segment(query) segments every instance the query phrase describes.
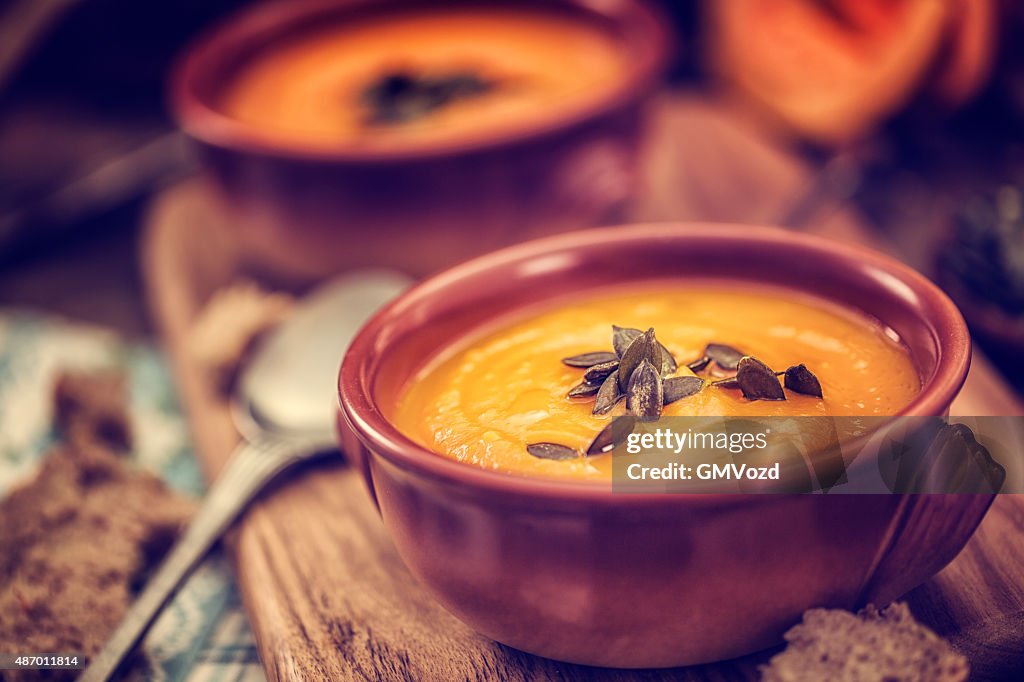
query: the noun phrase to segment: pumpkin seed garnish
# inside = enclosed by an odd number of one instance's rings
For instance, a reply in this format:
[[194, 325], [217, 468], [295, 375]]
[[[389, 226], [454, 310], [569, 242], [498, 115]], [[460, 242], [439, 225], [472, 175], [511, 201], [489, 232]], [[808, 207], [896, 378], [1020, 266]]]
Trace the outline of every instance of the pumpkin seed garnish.
[[[566, 366], [584, 369], [583, 380], [567, 392], [570, 398], [595, 396], [592, 414], [605, 415], [625, 397], [627, 413], [633, 418], [648, 420], [660, 417], [665, 406], [698, 393], [706, 384], [724, 389], [740, 389], [747, 400], [786, 400], [786, 393], [778, 378], [783, 376], [786, 390], [822, 398], [821, 386], [816, 376], [801, 363], [778, 373], [759, 360], [729, 345], [717, 343], [708, 343], [702, 356], [686, 365], [694, 373], [702, 372], [715, 362], [712, 374], [735, 371], [735, 375], [712, 381], [696, 376], [671, 376], [679, 368], [675, 358], [657, 339], [653, 327], [642, 333], [639, 329], [612, 325], [614, 352], [595, 351], [562, 358]], [[547, 459], [572, 459], [581, 455], [577, 450], [555, 443], [536, 443], [526, 446], [531, 455]], [[587, 456], [603, 454], [614, 448], [612, 422], [599, 433], [586, 452]]]
[[706, 346], [704, 354], [712, 360], [722, 368], [728, 370], [733, 370], [737, 369], [740, 361], [746, 355], [733, 347], [724, 344], [714, 343], [710, 343]]
[[683, 398], [696, 394], [703, 388], [705, 381], [699, 377], [691, 376], [681, 376], [664, 379], [663, 384], [663, 404], [666, 405], [673, 403]]
[[561, 444], [546, 442], [540, 442], [527, 445], [527, 452], [535, 457], [543, 459], [560, 460], [565, 460], [578, 458], [580, 454], [577, 450]]
[[625, 395], [620, 389], [617, 370], [608, 376], [601, 385], [598, 391], [592, 413], [596, 415], [605, 414], [611, 410]]
[[614, 352], [596, 351], [563, 358], [562, 361], [567, 366], [586, 369], [598, 364], [616, 360], [619, 358]]
[[574, 398], [585, 397], [595, 395], [599, 390], [602, 384], [598, 383], [589, 383], [584, 381], [571, 388], [567, 394], [568, 398]]
[[603, 362], [592, 366], [587, 369], [583, 376], [584, 382], [600, 385], [605, 378], [618, 369], [620, 362], [617, 358], [607, 362]]
[[430, 76], [404, 71], [394, 71], [383, 74], [364, 89], [361, 95], [362, 104], [368, 109], [364, 122], [369, 125], [392, 125], [403, 124], [423, 118], [437, 110], [454, 102], [479, 96], [490, 91], [497, 84], [471, 72], [455, 72]]
[[663, 383], [660, 372], [648, 359], [644, 358], [632, 373], [626, 390], [627, 410], [632, 415], [644, 419], [655, 419], [661, 416], [664, 403], [664, 396]]
[[785, 388], [798, 393], [823, 398], [820, 382], [817, 378], [803, 363], [789, 367], [784, 373], [784, 378]]
[[749, 400], [785, 400], [786, 398], [783, 388], [774, 371], [764, 363], [750, 356], [743, 356], [738, 363], [736, 381], [745, 398]]

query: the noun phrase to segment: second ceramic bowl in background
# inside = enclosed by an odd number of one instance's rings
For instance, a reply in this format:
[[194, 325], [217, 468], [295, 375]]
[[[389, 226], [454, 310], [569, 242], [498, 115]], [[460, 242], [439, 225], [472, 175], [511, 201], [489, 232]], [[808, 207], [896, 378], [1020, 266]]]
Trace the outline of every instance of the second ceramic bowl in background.
[[[645, 105], [666, 67], [671, 41], [663, 19], [640, 1], [521, 3], [456, 2], [438, 5], [404, 0], [309, 0], [266, 4], [241, 13], [198, 42], [185, 55], [171, 82], [172, 109], [182, 129], [199, 144], [202, 158], [222, 191], [241, 240], [252, 259], [283, 274], [312, 278], [357, 265], [387, 265], [414, 274], [425, 274], [494, 248], [540, 234], [614, 221], [633, 190], [637, 150]], [[479, 118], [494, 117], [493, 123], [465, 115], [466, 129], [403, 143], [401, 139], [374, 145], [373, 135], [302, 135], [302, 126], [319, 123], [315, 117], [298, 121], [312, 109], [337, 117], [348, 114], [340, 98], [358, 107], [367, 95], [406, 93], [419, 68], [431, 78], [431, 98], [440, 73], [457, 74], [455, 81], [464, 86], [467, 64], [482, 71], [485, 86], [489, 72], [509, 74], [479, 106]], [[301, 108], [284, 136], [232, 108], [232, 89], [259, 69], [265, 70], [263, 107], [286, 112], [289, 97], [309, 97], [313, 105]], [[368, 79], [363, 91], [323, 95], [321, 78], [347, 84], [361, 77], [382, 70], [380, 88]], [[601, 60], [608, 57], [608, 74], [592, 73], [593, 84], [573, 90], [581, 65]], [[544, 82], [532, 111], [528, 102], [502, 108], [501, 98], [528, 99], [530, 69]], [[331, 52], [339, 35], [356, 44], [351, 54]], [[285, 88], [272, 83], [274, 69], [288, 69]], [[519, 70], [518, 55], [547, 55], [549, 64], [535, 56]], [[482, 41], [478, 35], [490, 25], [501, 26]], [[420, 99], [399, 99], [403, 105], [419, 106]], [[521, 50], [514, 47], [520, 40], [535, 41]], [[469, 113], [476, 103], [458, 103]]]

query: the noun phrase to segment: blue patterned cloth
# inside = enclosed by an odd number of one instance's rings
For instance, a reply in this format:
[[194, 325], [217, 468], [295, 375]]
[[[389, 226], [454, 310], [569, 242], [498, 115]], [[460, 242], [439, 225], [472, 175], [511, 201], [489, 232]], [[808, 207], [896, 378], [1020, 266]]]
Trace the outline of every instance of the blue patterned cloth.
[[[187, 426], [177, 400], [164, 358], [156, 348], [148, 344], [123, 342], [115, 334], [98, 328], [18, 311], [0, 311], [0, 495], [33, 475], [39, 461], [53, 443], [51, 392], [54, 379], [62, 369], [119, 366], [129, 374], [131, 390], [131, 409], [135, 438], [135, 453], [139, 465], [161, 476], [175, 489], [194, 497], [201, 495], [204, 485], [189, 442]], [[226, 560], [216, 551], [191, 577], [152, 628], [143, 645], [151, 663], [146, 678], [161, 682], [258, 682], [266, 679]]]

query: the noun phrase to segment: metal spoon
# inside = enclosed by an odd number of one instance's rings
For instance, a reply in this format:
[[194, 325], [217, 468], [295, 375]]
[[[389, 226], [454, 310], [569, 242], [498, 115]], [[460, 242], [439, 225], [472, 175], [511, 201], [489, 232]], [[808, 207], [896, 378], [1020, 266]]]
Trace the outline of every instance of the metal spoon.
[[264, 486], [284, 469], [335, 448], [333, 429], [337, 367], [352, 337], [369, 316], [411, 283], [405, 276], [389, 271], [364, 271], [337, 278], [315, 290], [258, 348], [251, 362], [244, 369], [231, 407], [243, 440], [209, 490], [196, 516], [139, 596], [115, 632], [79, 678], [79, 682], [97, 682], [110, 679], [188, 575]]

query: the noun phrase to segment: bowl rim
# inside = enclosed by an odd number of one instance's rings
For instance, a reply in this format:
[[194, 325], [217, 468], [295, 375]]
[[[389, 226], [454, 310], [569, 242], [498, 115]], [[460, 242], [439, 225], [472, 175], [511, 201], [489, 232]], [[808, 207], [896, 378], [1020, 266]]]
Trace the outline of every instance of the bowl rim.
[[[629, 51], [633, 52], [619, 83], [603, 95], [539, 121], [524, 123], [514, 128], [466, 137], [419, 144], [407, 148], [369, 149], [346, 144], [326, 145], [321, 142], [286, 141], [235, 120], [206, 101], [199, 86], [206, 73], [216, 70], [225, 58], [251, 47], [267, 28], [275, 25], [279, 31], [300, 30], [304, 20], [319, 13], [386, 12], [394, 7], [417, 6], [409, 0], [390, 0], [375, 3], [370, 0], [269, 0], [237, 11], [204, 32], [179, 55], [171, 69], [167, 97], [172, 118], [187, 135], [209, 146], [298, 161], [371, 164], [404, 161], [430, 160], [439, 157], [483, 152], [538, 140], [581, 126], [606, 113], [625, 108], [644, 96], [667, 68], [676, 42], [661, 11], [645, 0], [616, 0], [610, 4], [585, 0], [557, 0], [557, 6], [620, 25], [619, 15], [627, 15], [641, 26], [645, 40], [630, 39]], [[473, 0], [462, 0], [462, 4], [473, 4]], [[494, 6], [481, 0], [483, 6]], [[525, 6], [544, 4], [532, 2]]]
[[[477, 257], [421, 281], [388, 303], [365, 324], [348, 347], [338, 374], [339, 414], [367, 449], [395, 465], [438, 480], [497, 493], [519, 494], [537, 498], [598, 502], [607, 502], [613, 497], [618, 503], [640, 506], [663, 503], [668, 497], [698, 506], [754, 501], [773, 496], [729, 493], [673, 494], [617, 494], [604, 482], [551, 479], [518, 475], [484, 469], [449, 459], [413, 441], [388, 420], [376, 404], [368, 370], [376, 354], [372, 347], [383, 325], [410, 302], [434, 296], [463, 279], [502, 266], [508, 267], [536, 256], [562, 250], [671, 239], [691, 241], [753, 241], [841, 257], [849, 263], [864, 264], [895, 279], [917, 298], [920, 317], [928, 326], [939, 355], [932, 376], [923, 378], [922, 389], [906, 407], [890, 418], [943, 415], [965, 382], [972, 353], [970, 334], [959, 310], [946, 294], [923, 275], [898, 260], [867, 247], [780, 228], [709, 222], [667, 222], [632, 224], [576, 231], [524, 242]], [[929, 318], [919, 309], [927, 304], [934, 308]]]

